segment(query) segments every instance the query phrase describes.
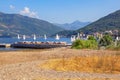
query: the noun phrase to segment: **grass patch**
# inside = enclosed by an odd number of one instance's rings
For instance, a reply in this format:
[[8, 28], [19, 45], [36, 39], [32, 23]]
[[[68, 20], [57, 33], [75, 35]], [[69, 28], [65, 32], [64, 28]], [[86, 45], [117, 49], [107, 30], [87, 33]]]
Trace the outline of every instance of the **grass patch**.
[[120, 56], [115, 55], [111, 55], [107, 56], [109, 55], [105, 56], [105, 55], [103, 56], [94, 56], [84, 57], [80, 57], [64, 58], [64, 57], [60, 59], [53, 59], [48, 61], [41, 66], [43, 68], [48, 69], [52, 69], [58, 71], [73, 71], [86, 72], [90, 72], [95, 73], [93, 72], [98, 73], [113, 73], [117, 74], [118, 73], [119, 75], [120, 71]]

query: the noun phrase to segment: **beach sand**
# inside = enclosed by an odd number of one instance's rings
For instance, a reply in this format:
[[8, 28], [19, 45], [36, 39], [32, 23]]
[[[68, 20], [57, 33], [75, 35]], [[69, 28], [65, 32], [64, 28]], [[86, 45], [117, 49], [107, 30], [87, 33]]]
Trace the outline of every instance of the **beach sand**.
[[107, 55], [112, 54], [120, 54], [120, 51], [116, 51], [100, 50], [89, 50], [87, 49], [83, 50], [79, 50], [67, 48], [55, 48], [53, 49], [46, 49], [40, 50], [42, 49], [25, 50], [9, 51], [1, 51], [0, 54], [0, 80], [120, 80], [120, 74], [106, 74], [94, 73], [76, 72], [71, 72], [73, 71], [68, 72], [58, 71], [50, 70], [46, 70], [39, 67], [39, 65], [51, 59], [58, 59], [63, 57], [64, 56], [66, 58], [80, 56], [87, 56], [100, 55], [98, 56], [105, 54]]

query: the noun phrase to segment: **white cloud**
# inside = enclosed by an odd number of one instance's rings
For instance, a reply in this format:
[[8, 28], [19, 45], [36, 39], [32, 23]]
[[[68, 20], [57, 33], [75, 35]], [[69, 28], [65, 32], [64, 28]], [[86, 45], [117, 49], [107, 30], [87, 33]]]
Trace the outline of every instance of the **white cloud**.
[[25, 8], [21, 11], [19, 12], [22, 14], [29, 14], [30, 12], [29, 8], [27, 7], [23, 7]]
[[24, 7], [24, 9], [20, 11], [20, 14], [24, 15], [35, 18], [39, 18], [39, 17], [36, 12], [32, 11], [27, 7]]
[[10, 6], [9, 5], [10, 9], [15, 9], [15, 6], [11, 5]]

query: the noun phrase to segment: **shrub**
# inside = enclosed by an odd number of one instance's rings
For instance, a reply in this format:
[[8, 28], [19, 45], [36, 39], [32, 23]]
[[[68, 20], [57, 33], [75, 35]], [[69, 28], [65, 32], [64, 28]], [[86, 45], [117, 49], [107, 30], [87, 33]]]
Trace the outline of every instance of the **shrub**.
[[96, 41], [94, 40], [79, 40], [81, 39], [76, 40], [74, 43], [73, 41], [72, 48], [79, 49], [96, 49], [98, 45]]
[[[118, 42], [115, 42], [110, 45], [106, 47], [106, 49], [113, 50], [120, 50], [120, 41], [116, 41]], [[115, 44], [116, 44], [116, 45], [115, 46]]]
[[95, 40], [96, 41], [95, 37], [94, 36], [90, 36], [89, 35], [88, 40]]
[[111, 46], [107, 46], [106, 49], [111, 50], [120, 50], [120, 45], [114, 46], [116, 45], [109, 45]]
[[112, 37], [109, 35], [104, 35], [100, 40], [99, 42], [99, 46], [106, 46], [104, 47], [111, 45], [113, 40], [112, 41]]
[[118, 41], [117, 42], [117, 46], [119, 46], [120, 48], [120, 40]]

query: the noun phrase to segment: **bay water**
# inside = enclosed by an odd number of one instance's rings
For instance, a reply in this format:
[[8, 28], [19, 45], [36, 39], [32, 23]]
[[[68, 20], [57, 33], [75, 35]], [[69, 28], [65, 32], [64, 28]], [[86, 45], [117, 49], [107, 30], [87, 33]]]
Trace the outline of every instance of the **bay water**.
[[[61, 38], [58, 40], [57, 40], [54, 38], [46, 38], [48, 39], [40, 38], [36, 38], [36, 40], [35, 40], [32, 38], [27, 38], [24, 40], [21, 38], [22, 39], [14, 38], [0, 38], [0, 44], [10, 44], [21, 41], [35, 41], [46, 42], [48, 41], [53, 42], [66, 42], [67, 44], [71, 44], [71, 42], [70, 38]], [[6, 51], [13, 50], [17, 50], [19, 49], [11, 48], [0, 48], [0, 51], [3, 51], [1, 50]]]

